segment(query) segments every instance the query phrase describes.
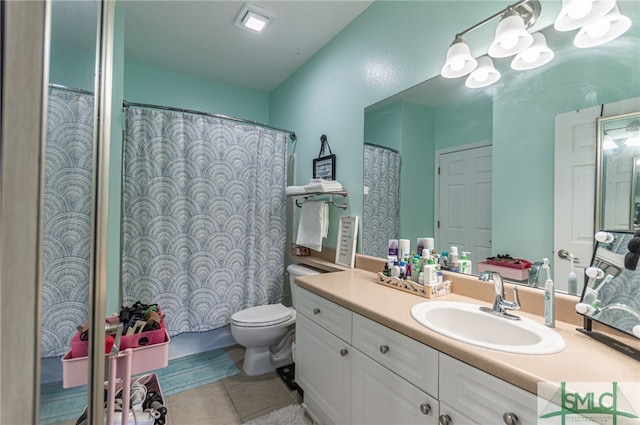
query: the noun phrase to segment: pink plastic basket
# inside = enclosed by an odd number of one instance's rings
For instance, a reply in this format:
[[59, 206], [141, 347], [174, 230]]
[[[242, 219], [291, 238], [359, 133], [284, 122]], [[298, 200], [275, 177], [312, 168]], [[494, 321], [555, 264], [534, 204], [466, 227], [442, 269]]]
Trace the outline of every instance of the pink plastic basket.
[[[153, 370], [163, 368], [168, 365], [168, 351], [170, 339], [168, 334], [166, 328], [162, 328], [163, 337], [162, 342], [136, 348], [132, 348], [132, 367], [131, 371], [132, 375], [143, 373]], [[88, 356], [73, 358], [71, 349], [62, 357], [63, 371], [63, 388], [69, 388], [86, 384], [88, 380]], [[124, 377], [125, 371], [124, 356], [120, 354], [117, 360], [116, 376], [120, 378]], [[108, 380], [107, 371], [107, 367], [105, 367], [105, 380]], [[105, 355], [105, 364], [108, 364], [108, 355]]]
[[[120, 348], [122, 350], [129, 348], [136, 348], [161, 343], [164, 341], [164, 336], [166, 332], [166, 327], [164, 319], [160, 324], [160, 328], [150, 331], [143, 332], [133, 335], [123, 336], [121, 337]], [[71, 354], [72, 358], [86, 357], [88, 354], [88, 342], [80, 339], [80, 332], [76, 332], [71, 339]], [[119, 320], [119, 316], [115, 314], [110, 317], [106, 318], [106, 322], [111, 323], [117, 323]], [[159, 308], [159, 312], [161, 315], [161, 311]]]

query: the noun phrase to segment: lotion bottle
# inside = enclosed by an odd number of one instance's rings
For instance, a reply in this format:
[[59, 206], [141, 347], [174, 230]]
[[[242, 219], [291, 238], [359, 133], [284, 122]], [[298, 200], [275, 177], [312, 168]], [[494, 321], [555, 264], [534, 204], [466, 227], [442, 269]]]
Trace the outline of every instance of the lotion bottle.
[[460, 272], [464, 274], [472, 274], [472, 264], [471, 260], [468, 260], [468, 255], [471, 253], [467, 252], [462, 252], [462, 254], [459, 261], [458, 262], [460, 268]]
[[554, 283], [551, 277], [549, 262], [548, 258], [544, 258], [542, 268], [546, 270], [546, 279], [544, 287], [544, 324], [547, 326], [552, 328], [555, 327], [555, 292]]

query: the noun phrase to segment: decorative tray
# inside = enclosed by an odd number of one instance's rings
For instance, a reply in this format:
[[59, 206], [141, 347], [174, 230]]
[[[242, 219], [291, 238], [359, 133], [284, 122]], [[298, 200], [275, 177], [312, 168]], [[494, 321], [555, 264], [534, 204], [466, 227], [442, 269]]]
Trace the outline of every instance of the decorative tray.
[[451, 281], [445, 281], [432, 285], [421, 285], [410, 280], [386, 276], [382, 273], [378, 271], [377, 278], [377, 283], [393, 288], [428, 298], [433, 298], [450, 294], [451, 292]]

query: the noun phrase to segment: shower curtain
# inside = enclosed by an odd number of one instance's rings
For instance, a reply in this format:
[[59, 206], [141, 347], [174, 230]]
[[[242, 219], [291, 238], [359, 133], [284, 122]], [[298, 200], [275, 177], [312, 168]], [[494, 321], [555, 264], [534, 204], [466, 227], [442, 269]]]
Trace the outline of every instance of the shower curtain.
[[126, 133], [123, 151], [122, 284], [124, 305], [130, 305], [139, 300], [145, 303], [158, 303], [164, 312], [169, 335], [212, 330], [227, 325], [232, 314], [247, 307], [281, 301], [284, 277], [286, 147], [287, 133], [205, 115], [129, 107], [126, 111]]
[[364, 254], [384, 258], [388, 257], [388, 239], [398, 239], [399, 230], [400, 192], [400, 154], [393, 150], [365, 143], [364, 148], [364, 186], [370, 190], [364, 196], [363, 219], [363, 248]]
[[42, 303], [41, 354], [43, 358], [62, 356], [69, 348], [71, 339], [77, 327], [88, 320], [89, 276], [93, 166], [93, 142], [94, 96], [55, 88], [49, 88], [45, 155], [43, 254], [43, 282]]

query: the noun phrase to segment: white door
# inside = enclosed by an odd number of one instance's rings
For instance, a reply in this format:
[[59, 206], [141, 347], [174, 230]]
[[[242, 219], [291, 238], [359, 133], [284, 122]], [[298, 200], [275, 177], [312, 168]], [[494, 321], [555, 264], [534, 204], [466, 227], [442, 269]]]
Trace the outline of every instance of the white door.
[[473, 272], [477, 272], [476, 263], [491, 256], [491, 211], [492, 189], [492, 145], [473, 145], [453, 151], [440, 151], [436, 154], [437, 158], [438, 181], [437, 190], [436, 238], [440, 251], [449, 250], [451, 246], [458, 246], [459, 256], [464, 251], [470, 252], [470, 258], [473, 263]]
[[[626, 100], [570, 112], [557, 114], [555, 122], [554, 199], [554, 267], [553, 276], [557, 290], [567, 291], [567, 277], [570, 271], [570, 262], [557, 256], [560, 250], [565, 250], [579, 259], [574, 270], [578, 278], [578, 294], [581, 293], [584, 282], [584, 268], [589, 266], [593, 252], [594, 241], [593, 237], [595, 232], [602, 229], [596, 229], [594, 214], [595, 210], [596, 148], [596, 119], [601, 116], [610, 116], [638, 110], [638, 98]], [[625, 208], [628, 214], [630, 206]]]
[[580, 260], [575, 263], [575, 272], [578, 277], [578, 292], [581, 292], [584, 281], [584, 269], [590, 262], [593, 250], [595, 198], [596, 118], [600, 116], [601, 106], [589, 108], [557, 115], [555, 121], [554, 200], [554, 256], [552, 273], [557, 290], [567, 291], [567, 278], [570, 271], [570, 262], [557, 256], [560, 250], [566, 250]]
[[352, 417], [351, 424], [381, 425], [396, 424], [436, 425], [438, 421], [438, 401], [360, 352], [354, 348], [352, 357], [353, 379], [352, 410]]

